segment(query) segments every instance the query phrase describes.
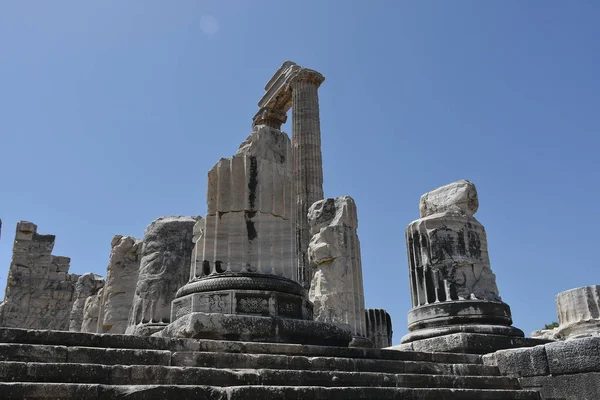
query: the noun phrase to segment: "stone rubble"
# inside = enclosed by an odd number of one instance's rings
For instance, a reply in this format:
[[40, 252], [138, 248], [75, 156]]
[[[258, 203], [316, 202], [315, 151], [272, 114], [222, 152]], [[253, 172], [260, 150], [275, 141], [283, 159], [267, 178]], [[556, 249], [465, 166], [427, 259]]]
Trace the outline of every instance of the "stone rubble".
[[367, 339], [365, 313], [360, 244], [356, 231], [358, 227], [357, 211], [354, 200], [349, 195], [336, 198], [330, 198], [315, 202], [308, 211], [308, 221], [313, 235], [308, 248], [309, 261], [315, 267], [309, 293], [309, 298], [314, 304], [314, 320], [332, 323], [345, 323], [351, 326], [354, 339], [353, 347], [370, 347], [374, 345]]
[[79, 276], [74, 274], [69, 274], [70, 258], [51, 255], [55, 241], [55, 235], [37, 234], [37, 225], [31, 222], [21, 221], [17, 223], [12, 259], [9, 269], [4, 300], [0, 305], [0, 326], [40, 329], [68, 330], [70, 314], [74, 298], [75, 283]]

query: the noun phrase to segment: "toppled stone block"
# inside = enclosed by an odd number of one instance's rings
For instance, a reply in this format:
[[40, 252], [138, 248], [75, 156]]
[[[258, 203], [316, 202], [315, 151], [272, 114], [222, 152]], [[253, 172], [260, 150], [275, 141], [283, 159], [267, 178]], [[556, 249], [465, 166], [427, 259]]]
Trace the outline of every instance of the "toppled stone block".
[[421, 218], [440, 213], [449, 213], [470, 216], [475, 214], [479, 205], [477, 192], [474, 184], [466, 180], [461, 180], [441, 187], [424, 194], [420, 200], [420, 214]]
[[55, 235], [43, 235], [37, 233], [37, 227], [34, 223], [26, 221], [20, 221], [17, 226], [13, 250], [13, 255], [8, 275], [4, 301], [0, 306], [0, 326], [34, 329], [44, 329], [67, 330], [69, 326], [69, 318], [73, 302], [73, 294], [75, 287], [75, 282], [79, 276], [74, 274], [68, 274], [70, 258], [52, 255], [55, 239]]

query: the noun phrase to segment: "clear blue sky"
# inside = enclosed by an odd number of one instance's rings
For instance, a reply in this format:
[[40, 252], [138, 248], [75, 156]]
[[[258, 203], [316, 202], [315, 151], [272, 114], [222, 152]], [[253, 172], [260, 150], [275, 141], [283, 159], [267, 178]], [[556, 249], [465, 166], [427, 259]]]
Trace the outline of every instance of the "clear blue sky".
[[487, 228], [492, 266], [503, 299], [512, 307], [515, 325], [528, 333], [556, 319], [554, 295], [569, 288], [600, 283], [598, 254], [600, 141], [600, 4], [596, 1], [248, 1], [39, 1], [1, 2], [0, 9], [0, 215], [4, 223], [0, 243], [0, 291], [4, 291], [16, 221], [27, 220], [37, 223], [40, 232], [56, 234], [55, 254], [72, 257], [71, 273], [105, 272], [113, 234], [142, 236], [146, 225], [161, 215], [204, 215], [207, 171], [222, 157], [230, 157], [250, 131], [250, 125], [265, 83], [285, 59], [323, 72], [327, 79], [320, 89], [325, 189], [326, 196], [352, 195], [358, 204], [367, 307], [388, 309], [393, 318], [396, 344], [406, 331], [406, 313], [410, 307], [404, 228], [417, 217], [420, 194], [461, 178], [476, 183], [480, 197], [479, 221]]

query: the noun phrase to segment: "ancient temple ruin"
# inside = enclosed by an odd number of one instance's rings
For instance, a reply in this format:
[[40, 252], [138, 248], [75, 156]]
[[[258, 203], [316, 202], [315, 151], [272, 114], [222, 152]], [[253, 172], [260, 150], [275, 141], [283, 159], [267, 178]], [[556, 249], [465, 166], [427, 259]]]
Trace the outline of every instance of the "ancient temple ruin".
[[[538, 339], [527, 339], [512, 323], [510, 307], [502, 301], [490, 263], [485, 229], [474, 216], [479, 206], [477, 190], [470, 181], [457, 181], [424, 194], [419, 202], [420, 218], [407, 225], [406, 236], [412, 308], [408, 315], [408, 332], [399, 346], [392, 346], [392, 317], [383, 309], [366, 309], [356, 203], [348, 196], [324, 198], [318, 91], [325, 78], [319, 72], [286, 61], [266, 84], [250, 133], [231, 157], [218, 159], [208, 174], [206, 216], [162, 216], [149, 223], [141, 240], [125, 235], [113, 236], [106, 279], [91, 272], [80, 276], [68, 273], [70, 259], [51, 255], [55, 236], [38, 234], [35, 223], [18, 222], [5, 299], [0, 305], [0, 397], [8, 399], [36, 398], [87, 399], [130, 398], [151, 399], [467, 399], [510, 400], [597, 399], [600, 368], [600, 292], [595, 285], [560, 293], [557, 299], [560, 327], [540, 334]], [[280, 129], [292, 109], [292, 139]]]

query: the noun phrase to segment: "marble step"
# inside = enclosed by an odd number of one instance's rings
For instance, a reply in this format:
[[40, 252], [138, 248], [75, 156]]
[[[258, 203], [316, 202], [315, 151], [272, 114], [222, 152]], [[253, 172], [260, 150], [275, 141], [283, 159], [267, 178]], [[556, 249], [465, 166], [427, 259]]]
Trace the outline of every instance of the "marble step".
[[540, 400], [538, 392], [525, 391], [478, 389], [401, 388], [349, 387], [329, 388], [309, 386], [300, 387], [288, 386], [242, 386], [226, 387], [179, 385], [113, 385], [54, 383], [0, 383], [0, 392], [5, 400], [22, 399], [52, 399], [103, 400], [125, 398], [129, 400], [163, 400], [167, 399], [188, 400], [246, 400], [250, 399], [271, 400], [298, 400], [302, 399], [325, 400], [364, 400], [368, 399], [389, 400], [514, 400]]
[[61, 331], [31, 330], [12, 328], [0, 328], [0, 343], [11, 343], [51, 345], [129, 349], [144, 349], [178, 351], [199, 351], [233, 353], [260, 354], [270, 354], [351, 358], [360, 358], [394, 360], [443, 362], [456, 364], [461, 363], [482, 364], [481, 355], [445, 353], [425, 353], [421, 352], [358, 348], [288, 344], [186, 339], [176, 339], [127, 335], [97, 334]]
[[486, 376], [500, 375], [497, 367], [479, 364], [449, 363], [421, 361], [386, 360], [358, 358], [289, 356], [283, 355], [203, 352], [171, 352], [167, 350], [125, 349], [18, 344], [0, 344], [0, 361], [13, 361], [47, 363], [68, 363], [118, 365], [150, 365], [202, 367], [241, 369], [259, 368], [301, 370], [325, 370], [359, 372], [376, 372], [455, 375]]
[[0, 382], [40, 382], [63, 383], [89, 383], [113, 385], [180, 385], [189, 384], [217, 386], [261, 385], [272, 386], [304, 386], [345, 387], [356, 386], [424, 388], [432, 387], [441, 388], [481, 389], [519, 389], [518, 379], [496, 376], [462, 376], [419, 374], [399, 374], [363, 372], [290, 370], [268, 369], [227, 369], [188, 367], [103, 365], [95, 364], [49, 363], [0, 362]]

